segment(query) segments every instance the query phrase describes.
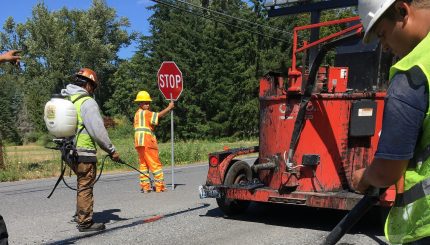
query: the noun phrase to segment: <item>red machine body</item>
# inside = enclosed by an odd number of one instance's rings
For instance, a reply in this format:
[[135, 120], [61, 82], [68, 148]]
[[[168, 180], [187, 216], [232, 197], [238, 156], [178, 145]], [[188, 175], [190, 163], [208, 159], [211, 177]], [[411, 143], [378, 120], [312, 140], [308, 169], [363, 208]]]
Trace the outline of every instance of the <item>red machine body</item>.
[[[368, 166], [372, 161], [377, 147], [382, 124], [382, 117], [384, 108], [385, 86], [380, 83], [370, 91], [366, 89], [352, 89], [348, 79], [352, 70], [346, 66], [335, 67], [331, 66], [319, 66], [313, 90], [308, 102], [303, 104], [306, 85], [302, 82], [308, 79], [308, 72], [302, 72], [302, 68], [296, 67], [295, 56], [297, 49], [296, 30], [308, 28], [295, 28], [293, 48], [293, 61], [286, 80], [282, 74], [270, 73], [260, 80], [259, 100], [260, 104], [260, 121], [259, 146], [248, 148], [233, 149], [209, 154], [209, 167], [206, 185], [200, 187], [200, 197], [216, 197], [221, 209], [227, 214], [233, 214], [244, 210], [249, 201], [268, 202], [311, 206], [316, 207], [349, 210], [363, 197], [351, 190], [352, 174], [355, 170]], [[306, 105], [303, 125], [300, 129], [298, 140], [292, 151], [291, 146], [301, 105]], [[379, 204], [383, 206], [390, 206], [394, 203], [395, 191], [392, 186], [381, 196]], [[257, 152], [259, 157], [249, 169], [237, 156]], [[346, 30], [360, 32], [360, 25]], [[349, 22], [358, 18], [348, 18]], [[346, 21], [340, 20], [335, 23], [343, 23]], [[304, 43], [309, 47], [315, 45]], [[347, 33], [341, 30], [340, 35]], [[321, 22], [318, 26], [325, 25]]]
[[[370, 93], [366, 92], [356, 93], [326, 93], [314, 94], [306, 108], [305, 123], [301, 133], [293, 159], [295, 171], [283, 171], [263, 170], [258, 172], [258, 179], [262, 180], [268, 187], [274, 190], [286, 189], [287, 194], [277, 195], [276, 202], [285, 202], [290, 203], [289, 199], [292, 197], [301, 199], [297, 203], [313, 206], [341, 209], [351, 209], [355, 203], [348, 199], [356, 199], [356, 194], [351, 191], [351, 179], [353, 171], [369, 165], [373, 159], [377, 146], [382, 123], [382, 115], [384, 107], [384, 92]], [[274, 77], [267, 77], [260, 80], [260, 126], [259, 149], [259, 161], [264, 163], [264, 159], [270, 159], [277, 155], [279, 156], [279, 169], [287, 169], [286, 160], [293, 130], [300, 103], [299, 99], [287, 99], [288, 95], [282, 90], [283, 84], [282, 79]], [[375, 124], [371, 136], [351, 136], [350, 132], [351, 124], [351, 117], [367, 120]], [[390, 205], [394, 199], [394, 192], [389, 191], [383, 200], [385, 205]], [[317, 156], [317, 162], [309, 164], [304, 163], [313, 156]], [[360, 105], [358, 110], [353, 110], [354, 105], [363, 101], [371, 103]], [[271, 198], [267, 200], [255, 200], [264, 201], [276, 200]], [[288, 194], [288, 190], [294, 190]]]

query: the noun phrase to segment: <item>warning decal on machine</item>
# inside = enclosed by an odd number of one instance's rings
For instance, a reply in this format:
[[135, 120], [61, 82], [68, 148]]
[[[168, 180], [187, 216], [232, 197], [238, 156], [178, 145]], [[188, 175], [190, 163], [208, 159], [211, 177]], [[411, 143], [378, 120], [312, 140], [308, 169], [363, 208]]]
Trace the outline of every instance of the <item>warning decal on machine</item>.
[[362, 108], [358, 110], [358, 116], [361, 117], [368, 117], [373, 115], [373, 108]]

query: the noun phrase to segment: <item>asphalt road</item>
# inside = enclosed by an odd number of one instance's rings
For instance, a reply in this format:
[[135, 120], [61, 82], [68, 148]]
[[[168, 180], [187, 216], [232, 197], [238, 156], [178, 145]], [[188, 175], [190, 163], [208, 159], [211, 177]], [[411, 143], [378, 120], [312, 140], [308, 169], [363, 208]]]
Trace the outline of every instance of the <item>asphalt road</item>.
[[[61, 184], [50, 200], [46, 198], [55, 182], [56, 178], [37, 180], [0, 183], [0, 211], [6, 222], [10, 237], [9, 244], [177, 244], [318, 244], [347, 212], [342, 211], [308, 208], [304, 207], [266, 204], [252, 204], [246, 214], [233, 218], [224, 218], [214, 199], [198, 199], [198, 186], [205, 182], [207, 171], [207, 165], [193, 165], [176, 168], [175, 173], [176, 189], [163, 193], [142, 194], [139, 190], [137, 173], [105, 174], [95, 186], [95, 221], [107, 222], [107, 230], [100, 232], [80, 233], [70, 221], [75, 209], [75, 193]], [[374, 210], [341, 240], [339, 244], [385, 244], [378, 213]], [[170, 168], [164, 170], [167, 183], [171, 183]], [[66, 180], [75, 185], [73, 177]]]

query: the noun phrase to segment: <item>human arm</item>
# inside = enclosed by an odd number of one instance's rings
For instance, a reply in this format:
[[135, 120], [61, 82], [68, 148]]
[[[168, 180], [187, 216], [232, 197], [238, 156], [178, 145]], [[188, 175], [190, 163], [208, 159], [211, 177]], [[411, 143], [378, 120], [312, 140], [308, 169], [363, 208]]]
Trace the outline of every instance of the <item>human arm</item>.
[[385, 188], [390, 186], [396, 183], [401, 178], [407, 167], [409, 160], [399, 160], [379, 159], [375, 158], [372, 163], [369, 167], [360, 169], [354, 172], [352, 177], [352, 181], [353, 189], [361, 193], [365, 193], [366, 190], [371, 186], [379, 188]]
[[21, 57], [17, 54], [21, 51], [15, 50], [11, 50], [1, 54], [0, 55], [0, 63], [9, 62], [16, 64], [18, 63]]
[[[363, 193], [371, 186], [381, 188], [388, 187], [396, 183], [403, 175], [408, 165], [409, 161], [414, 155], [415, 149], [422, 130], [423, 121], [427, 111], [428, 105], [428, 96], [427, 80], [424, 78], [417, 79], [405, 74], [398, 74], [392, 79], [392, 83], [387, 93], [384, 112], [382, 129], [377, 150], [373, 161], [371, 165], [364, 169], [360, 169], [354, 172], [352, 178], [352, 188]], [[420, 72], [415, 71], [415, 75]]]
[[113, 157], [115, 160], [119, 159], [119, 155], [117, 152], [108, 135], [108, 133], [104, 125], [103, 120], [100, 114], [99, 107], [94, 99], [88, 99], [82, 104], [81, 109], [81, 114], [83, 122], [88, 133], [91, 137], [99, 146], [103, 150]]
[[167, 107], [163, 110], [161, 112], [160, 111], [158, 116], [160, 117], [160, 118], [165, 116], [168, 112], [174, 108], [174, 103], [172, 100]]

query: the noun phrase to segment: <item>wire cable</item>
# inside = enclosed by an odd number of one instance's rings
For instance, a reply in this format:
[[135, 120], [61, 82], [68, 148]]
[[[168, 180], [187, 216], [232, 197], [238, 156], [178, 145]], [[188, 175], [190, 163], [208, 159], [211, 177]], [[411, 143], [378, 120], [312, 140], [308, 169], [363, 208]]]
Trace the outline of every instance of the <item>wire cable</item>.
[[269, 29], [277, 32], [281, 32], [285, 34], [292, 35], [294, 35], [290, 32], [275, 28], [265, 25], [260, 24], [253, 22], [240, 18], [230, 15], [214, 10], [200, 6], [184, 1], [180, 0], [175, 0], [178, 2], [192, 6], [206, 11], [218, 14], [223, 16], [249, 24], [255, 26]]
[[265, 37], [271, 38], [271, 39], [279, 41], [286, 43], [289, 43], [289, 41], [282, 39], [277, 38], [263, 33], [251, 30], [250, 29], [239, 26], [214, 18], [212, 18], [208, 16], [191, 11], [187, 9], [182, 8], [175, 5], [158, 0], [151, 0], [151, 1], [170, 7], [186, 12], [193, 15], [207, 19], [224, 24], [225, 25], [244, 30], [245, 31], [258, 35]]

